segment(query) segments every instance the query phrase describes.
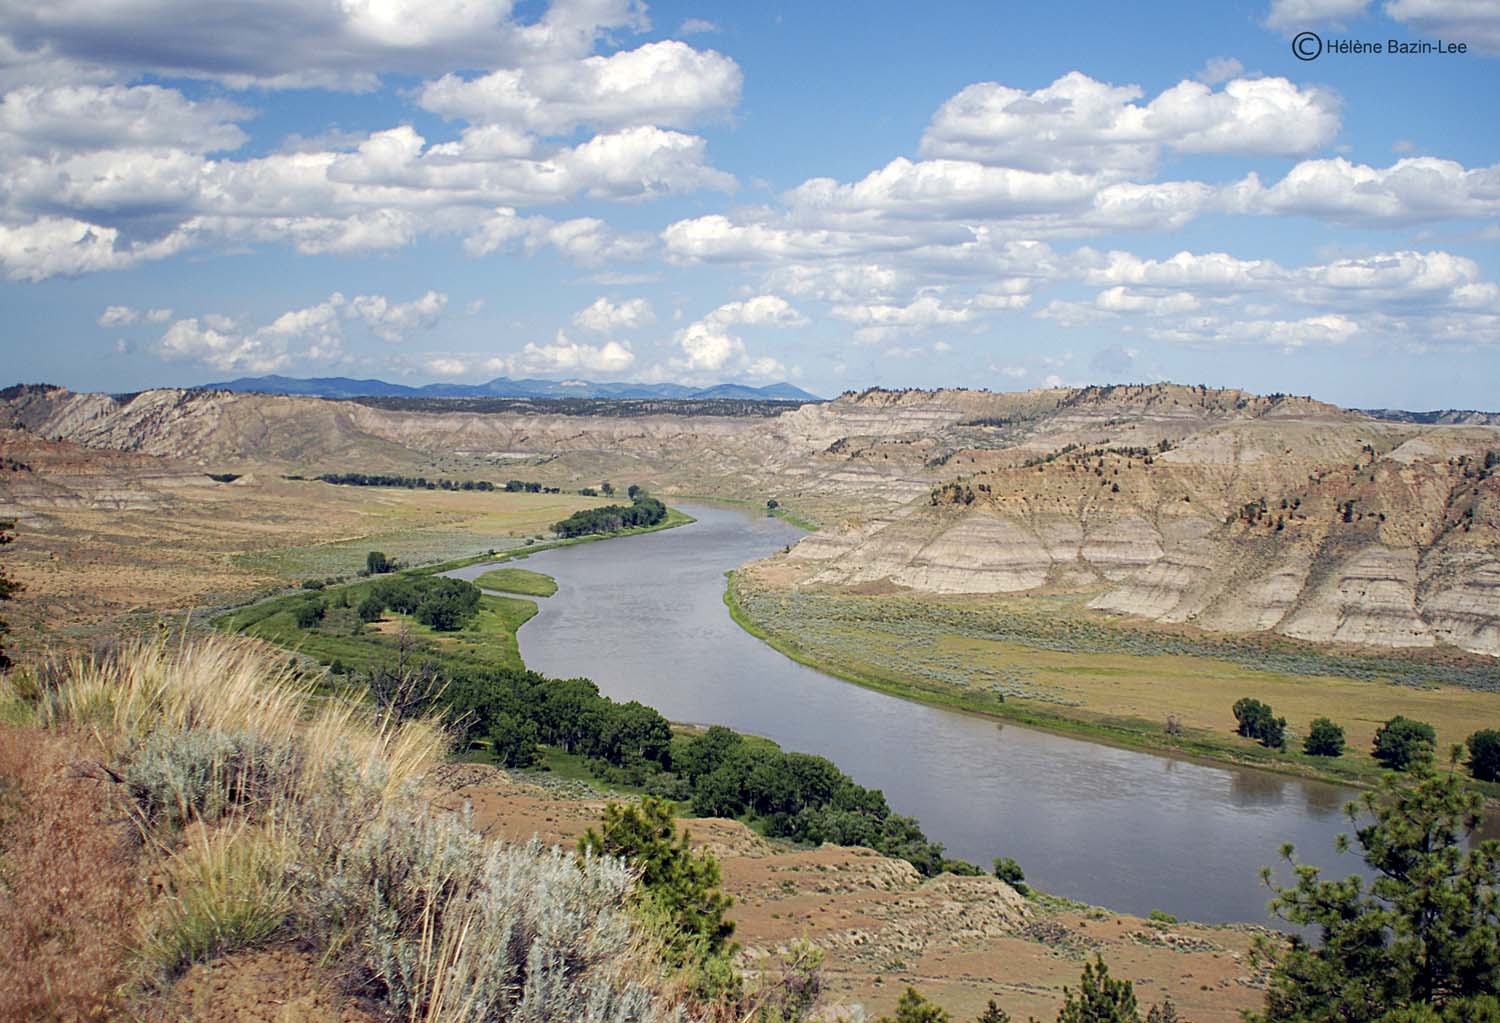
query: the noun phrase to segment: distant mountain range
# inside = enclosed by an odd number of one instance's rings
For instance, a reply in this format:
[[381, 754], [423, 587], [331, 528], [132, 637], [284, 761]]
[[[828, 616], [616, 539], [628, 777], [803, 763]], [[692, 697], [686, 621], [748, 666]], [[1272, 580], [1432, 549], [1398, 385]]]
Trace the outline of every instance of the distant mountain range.
[[377, 397], [454, 398], [496, 397], [519, 398], [668, 399], [732, 399], [806, 401], [824, 400], [786, 382], [759, 387], [736, 384], [721, 384], [704, 389], [677, 384], [599, 383], [580, 380], [561, 381], [499, 378], [477, 385], [438, 383], [415, 387], [378, 380], [335, 377], [302, 379], [271, 375], [201, 385], [203, 389], [338, 398]]

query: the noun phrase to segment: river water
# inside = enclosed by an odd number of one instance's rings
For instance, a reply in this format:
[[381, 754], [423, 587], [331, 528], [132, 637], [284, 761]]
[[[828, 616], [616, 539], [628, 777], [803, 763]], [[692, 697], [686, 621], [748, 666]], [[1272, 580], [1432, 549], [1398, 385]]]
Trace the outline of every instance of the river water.
[[[669, 530], [540, 552], [520, 564], [555, 577], [560, 589], [518, 633], [526, 665], [551, 677], [589, 677], [612, 699], [640, 701], [675, 721], [722, 725], [771, 738], [785, 749], [825, 755], [862, 785], [883, 790], [895, 810], [919, 818], [925, 832], [955, 856], [986, 866], [999, 854], [1016, 858], [1031, 883], [1056, 894], [1143, 916], [1153, 908], [1200, 921], [1269, 922], [1259, 868], [1279, 864], [1278, 847], [1289, 840], [1303, 859], [1342, 875], [1354, 859], [1332, 853], [1334, 835], [1349, 828], [1341, 809], [1354, 790], [1253, 770], [1211, 766], [1064, 737], [915, 703], [850, 684], [794, 662], [738, 628], [722, 602], [726, 571], [795, 542], [801, 533], [776, 518], [722, 506], [680, 505], [698, 522]], [[477, 564], [450, 574], [471, 579], [491, 567]]]

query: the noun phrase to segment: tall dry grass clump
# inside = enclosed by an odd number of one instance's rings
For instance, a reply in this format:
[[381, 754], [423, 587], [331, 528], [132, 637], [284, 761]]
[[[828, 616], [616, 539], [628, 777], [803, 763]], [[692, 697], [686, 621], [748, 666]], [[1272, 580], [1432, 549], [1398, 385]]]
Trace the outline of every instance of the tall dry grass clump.
[[162, 894], [131, 929], [139, 990], [160, 991], [186, 966], [243, 948], [292, 939], [317, 948], [357, 988], [413, 1022], [456, 1023], [569, 1019], [589, 1023], [646, 1021], [677, 1012], [664, 999], [659, 951], [626, 909], [634, 877], [619, 860], [483, 841], [464, 816], [434, 812], [422, 787], [424, 776], [443, 759], [449, 739], [436, 719], [397, 721], [353, 700], [320, 698], [311, 684], [256, 642], [221, 635], [132, 644], [111, 655], [78, 659], [14, 680], [0, 696], [8, 720], [27, 715], [40, 728], [84, 744], [119, 794], [140, 839], [146, 870], [161, 878]]

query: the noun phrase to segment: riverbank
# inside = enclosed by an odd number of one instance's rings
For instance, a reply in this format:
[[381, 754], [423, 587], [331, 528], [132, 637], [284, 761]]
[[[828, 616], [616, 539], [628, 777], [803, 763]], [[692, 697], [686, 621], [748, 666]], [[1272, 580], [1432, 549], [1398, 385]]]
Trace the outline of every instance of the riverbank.
[[[889, 695], [1109, 745], [1224, 765], [1254, 768], [1331, 783], [1370, 787], [1386, 772], [1367, 753], [1374, 728], [1397, 712], [1437, 725], [1440, 751], [1488, 722], [1500, 722], [1500, 695], [1449, 686], [1399, 686], [1376, 681], [1263, 669], [1210, 655], [1067, 649], [1065, 644], [1031, 647], [1013, 635], [1002, 641], [987, 638], [982, 629], [917, 618], [930, 608], [888, 597], [828, 597], [747, 587], [742, 572], [729, 572], [722, 600], [739, 627], [802, 665]], [[1263, 699], [1291, 719], [1287, 750], [1275, 752], [1234, 734], [1231, 705], [1243, 695]], [[1328, 715], [1347, 729], [1350, 749], [1340, 758], [1311, 757], [1301, 752], [1301, 736], [1313, 716]], [[1494, 806], [1500, 797], [1500, 785], [1473, 782]], [[1070, 609], [1048, 607], [1045, 611], [1063, 619]], [[1166, 730], [1169, 714], [1176, 720], [1175, 735]]]
[[[712, 852], [721, 864], [724, 890], [731, 894], [742, 968], [752, 971], [769, 956], [800, 938], [825, 951], [826, 1005], [862, 1004], [868, 1018], [890, 1013], [905, 987], [912, 984], [959, 1019], [974, 1019], [992, 998], [1015, 1019], [1055, 1017], [1064, 987], [1076, 988], [1083, 963], [1097, 953], [1109, 962], [1112, 974], [1132, 979], [1144, 1005], [1170, 998], [1183, 1017], [1205, 1023], [1234, 1023], [1242, 1010], [1260, 1007], [1264, 975], [1250, 955], [1253, 938], [1270, 932], [1254, 925], [1210, 925], [1131, 915], [1045, 896], [1024, 898], [991, 876], [921, 878], [907, 863], [860, 848], [835, 845], [799, 848], [766, 839], [741, 822], [717, 818], [681, 819], [696, 847]], [[483, 767], [454, 768], [442, 806], [471, 808], [476, 827], [519, 842], [538, 834], [544, 842], [569, 845], [602, 814], [604, 798], [575, 784], [536, 779]]]

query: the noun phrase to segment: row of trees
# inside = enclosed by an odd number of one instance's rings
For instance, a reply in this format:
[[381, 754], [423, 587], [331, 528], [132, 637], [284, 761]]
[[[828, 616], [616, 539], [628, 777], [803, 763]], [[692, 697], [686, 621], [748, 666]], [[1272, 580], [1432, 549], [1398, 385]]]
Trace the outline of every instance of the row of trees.
[[[1431, 761], [1436, 753], [1436, 732], [1431, 724], [1397, 715], [1384, 723], [1375, 733], [1371, 755], [1381, 765], [1392, 770], [1404, 771], [1419, 763]], [[1276, 717], [1268, 704], [1246, 696], [1233, 705], [1238, 734], [1259, 741], [1268, 748], [1281, 749], [1285, 746], [1286, 719]], [[1484, 781], [1500, 781], [1500, 730], [1482, 729], [1470, 735], [1465, 744], [1469, 752], [1468, 766], [1474, 778]], [[1345, 729], [1325, 716], [1313, 719], [1303, 743], [1303, 753], [1320, 757], [1340, 757], [1346, 750]]]
[[314, 478], [319, 481], [336, 485], [386, 487], [412, 489], [460, 491], [493, 491], [497, 488], [493, 482], [485, 480], [465, 480], [431, 479], [421, 476], [410, 476], [383, 474], [348, 473], [325, 473]]
[[623, 529], [657, 525], [667, 518], [667, 509], [663, 503], [632, 486], [637, 492], [629, 506], [613, 505], [581, 510], [553, 525], [553, 531], [560, 537], [569, 538], [592, 534], [618, 532]]
[[449, 679], [441, 698], [469, 741], [486, 740], [498, 762], [507, 767], [527, 767], [539, 761], [541, 743], [591, 759], [602, 774], [690, 804], [697, 815], [749, 818], [762, 821], [768, 834], [806, 842], [862, 845], [908, 861], [929, 877], [948, 869], [977, 874], [977, 867], [944, 858], [942, 845], [928, 841], [915, 820], [893, 812], [882, 793], [859, 786], [826, 758], [782, 751], [771, 744], [752, 741], [719, 725], [696, 737], [674, 739], [668, 722], [656, 711], [637, 702], [619, 703], [608, 698], [588, 679], [555, 680], [527, 670], [496, 669], [484, 674]]
[[766, 834], [806, 842], [865, 846], [912, 863], [923, 875], [932, 876], [947, 870], [973, 874], [979, 870], [969, 864], [944, 858], [942, 845], [928, 841], [916, 820], [893, 812], [882, 793], [857, 784], [826, 758], [802, 753], [786, 753], [768, 744], [754, 743], [727, 728], [716, 726], [683, 744], [673, 764], [691, 800], [694, 812], [700, 816], [753, 817], [764, 821]]

